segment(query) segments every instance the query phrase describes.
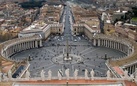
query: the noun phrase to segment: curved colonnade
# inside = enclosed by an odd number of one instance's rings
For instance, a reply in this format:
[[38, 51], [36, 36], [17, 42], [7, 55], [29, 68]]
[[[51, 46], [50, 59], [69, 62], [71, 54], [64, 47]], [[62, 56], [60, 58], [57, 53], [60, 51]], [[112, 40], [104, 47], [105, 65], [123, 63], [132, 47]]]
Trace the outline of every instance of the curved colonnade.
[[84, 27], [86, 26], [82, 24], [74, 24], [73, 27], [73, 31], [72, 29], [73, 34], [78, 35], [81, 33], [85, 34], [88, 38], [91, 42], [92, 41], [93, 46], [97, 46], [111, 48], [119, 51], [125, 53], [126, 56], [117, 58], [113, 58], [109, 57], [111, 58], [110, 63], [110, 65], [114, 66], [118, 66], [122, 67], [122, 68], [127, 70], [129, 74], [133, 74], [134, 73], [136, 68], [137, 68], [137, 62], [136, 60], [137, 54], [135, 53], [137, 49], [136, 43], [130, 40], [116, 37], [112, 36], [108, 36], [103, 34], [92, 34], [94, 33], [98, 33], [98, 31], [91, 30], [93, 29], [91, 28]]
[[[101, 46], [114, 49], [118, 50], [126, 54], [126, 56], [124, 57], [116, 58], [118, 59], [113, 58], [112, 60], [114, 61], [111, 61], [116, 63], [114, 64], [123, 67], [121, 68], [128, 70], [129, 75], [130, 74], [133, 74], [135, 71], [137, 67], [137, 62], [135, 59], [134, 61], [134, 56], [137, 56], [135, 50], [136, 52], [135, 48], [136, 50], [135, 46], [136, 47], [135, 45], [130, 43], [126, 40], [113, 37], [109, 37], [104, 35], [98, 35], [94, 37], [92, 41], [93, 41], [93, 45], [96, 46]], [[117, 64], [120, 63], [122, 64]]]
[[[98, 35], [98, 34], [94, 36], [92, 40], [92, 42], [94, 46], [98, 46], [110, 48], [120, 51], [126, 54], [126, 56], [124, 57], [123, 58], [127, 57], [131, 55], [132, 53], [133, 55], [134, 50], [134, 46], [132, 46], [132, 44], [125, 40], [114, 37], [111, 37], [101, 34]], [[116, 60], [121, 59], [121, 58], [113, 58], [113, 60]]]
[[[35, 48], [38, 48], [43, 46], [42, 43], [43, 38], [42, 37], [40, 34], [36, 34], [36, 35], [28, 37], [17, 38], [12, 40], [10, 40], [0, 44], [0, 50], [1, 54], [0, 52], [0, 57], [5, 60], [14, 61], [18, 62], [18, 59], [17, 58], [13, 60], [9, 58], [11, 57], [10, 56], [14, 55], [16, 53], [20, 52], [24, 50]], [[63, 32], [64, 27], [63, 29], [63, 24], [52, 24], [48, 25], [41, 30], [45, 33], [45, 35], [44, 39], [48, 38], [49, 35], [53, 33], [54, 35], [54, 33], [58, 33], [62, 34], [64, 31]]]
[[[2, 44], [3, 46], [1, 53], [2, 56], [7, 58], [7, 59], [11, 58], [9, 57], [16, 53], [21, 52], [21, 51], [29, 49], [34, 48], [42, 47], [42, 38], [38, 35], [36, 35], [32, 37], [20, 38], [11, 40], [6, 42]], [[17, 59], [16, 61], [18, 61]]]

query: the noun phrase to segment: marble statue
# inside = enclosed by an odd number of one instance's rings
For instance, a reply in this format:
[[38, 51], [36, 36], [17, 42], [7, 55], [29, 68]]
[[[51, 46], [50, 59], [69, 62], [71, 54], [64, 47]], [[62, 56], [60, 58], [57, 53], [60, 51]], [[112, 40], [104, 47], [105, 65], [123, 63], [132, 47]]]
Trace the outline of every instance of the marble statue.
[[48, 72], [48, 80], [51, 80], [52, 76], [52, 71], [50, 69]]
[[92, 80], [94, 79], [94, 75], [95, 73], [93, 69], [92, 70], [91, 72], [90, 72]]
[[43, 69], [41, 72], [41, 77], [42, 81], [45, 81], [45, 71]]
[[128, 73], [128, 71], [126, 69], [124, 72], [124, 78], [127, 79], [129, 78]]
[[69, 79], [69, 69], [66, 69], [65, 72], [67, 79], [68, 81]]
[[134, 76], [135, 75], [131, 74], [129, 79], [132, 80], [134, 79]]
[[11, 81], [12, 77], [12, 74], [10, 69], [8, 72], [8, 77]]
[[85, 79], [88, 79], [88, 71], [89, 70], [85, 69]]
[[9, 81], [8, 80], [8, 78], [6, 74], [3, 74], [2, 78], [3, 76], [3, 80]]
[[111, 78], [111, 74], [109, 69], [107, 72], [107, 79], [109, 80]]
[[75, 80], [77, 80], [78, 72], [77, 68], [76, 70], [75, 68], [74, 75]]
[[30, 77], [30, 73], [27, 69], [26, 73], [26, 77], [24, 78], [29, 79]]

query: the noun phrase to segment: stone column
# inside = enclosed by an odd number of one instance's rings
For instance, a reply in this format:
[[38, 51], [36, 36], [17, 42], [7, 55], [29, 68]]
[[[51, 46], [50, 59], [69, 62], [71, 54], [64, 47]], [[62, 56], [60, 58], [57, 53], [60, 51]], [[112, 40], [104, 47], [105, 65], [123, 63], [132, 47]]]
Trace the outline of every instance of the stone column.
[[13, 45], [14, 53], [16, 53], [16, 45]]
[[100, 46], [102, 46], [102, 39], [100, 39]]
[[18, 44], [16, 44], [15, 47], [15, 52], [18, 52]]
[[120, 50], [120, 43], [118, 41], [118, 50]]
[[19, 51], [21, 51], [21, 44], [19, 44], [19, 48], [18, 46]]
[[101, 46], [103, 46], [103, 39], [101, 39]]
[[98, 46], [100, 46], [100, 39], [98, 39]]
[[119, 42], [117, 42], [117, 50], [119, 50]]
[[13, 51], [12, 46], [11, 45], [10, 51], [10, 55], [12, 55]]
[[22, 51], [22, 42], [20, 45], [20, 51]]
[[104, 48], [105, 46], [105, 39], [103, 39], [104, 40], [103, 43]]
[[112, 41], [112, 47], [114, 50], [114, 41]]
[[33, 46], [33, 42], [31, 40], [30, 45], [31, 45], [30, 48], [30, 50]]
[[33, 44], [32, 48], [35, 48], [34, 43], [34, 41], [32, 41], [32, 46]]
[[30, 41], [30, 49], [31, 49], [33, 45], [32, 41]]
[[120, 42], [120, 46], [118, 47], [120, 47], [120, 51], [122, 51], [122, 44]]
[[33, 48], [35, 48], [35, 41], [33, 41]]
[[127, 55], [126, 51], [127, 53], [127, 49], [125, 44], [124, 47], [124, 51]]
[[25, 50], [25, 45], [26, 44], [22, 43], [22, 48], [23, 46], [22, 50]]
[[133, 64], [131, 67], [131, 75], [133, 72]]
[[103, 46], [105, 46], [105, 39], [103, 39]]
[[108, 40], [106, 40], [106, 47], [108, 47]]
[[24, 43], [23, 41], [22, 46], [24, 51], [25, 50], [27, 46], [25, 41]]
[[26, 49], [25, 48], [24, 43], [22, 43], [22, 50]]
[[136, 66], [134, 63], [133, 68], [133, 72], [135, 72]]
[[106, 40], [104, 38], [104, 47], [106, 47]]
[[118, 44], [116, 41], [116, 47], [117, 51], [118, 49], [117, 43]]
[[29, 41], [29, 49], [33, 48], [32, 47], [32, 41]]
[[114, 49], [116, 49], [116, 45], [115, 47], [116, 42], [114, 40]]
[[29, 49], [30, 47], [29, 41], [28, 43], [27, 41], [27, 45], [26, 49]]
[[29, 48], [27, 49], [30, 49], [32, 44], [31, 45], [31, 41], [28, 42], [29, 46], [28, 45]]
[[26, 44], [27, 45], [26, 49], [29, 49], [30, 46], [28, 41]]
[[130, 65], [128, 68], [128, 73], [130, 73]]
[[123, 47], [123, 44], [121, 44], [121, 51], [124, 52], [123, 49], [124, 45]]
[[42, 47], [42, 40], [40, 40], [40, 47]]
[[132, 69], [130, 65], [130, 72], [128, 73], [132, 74]]
[[106, 40], [106, 47], [108, 47], [108, 40]]
[[24, 50], [25, 49], [24, 44], [23, 42], [22, 44], [22, 50]]
[[38, 41], [35, 41], [35, 47], [38, 48]]
[[93, 46], [96, 46], [96, 39], [93, 39]]
[[112, 48], [112, 41], [110, 41], [110, 48]]
[[16, 52], [20, 51], [19, 50], [19, 47], [17, 43], [16, 45], [17, 47], [16, 48]]

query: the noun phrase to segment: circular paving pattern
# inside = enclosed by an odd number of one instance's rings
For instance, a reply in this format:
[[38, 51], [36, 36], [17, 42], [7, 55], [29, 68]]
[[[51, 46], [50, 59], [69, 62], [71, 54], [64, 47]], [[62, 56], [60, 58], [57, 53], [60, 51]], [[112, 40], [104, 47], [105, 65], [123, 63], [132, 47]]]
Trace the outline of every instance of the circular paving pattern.
[[80, 56], [72, 54], [69, 54], [68, 58], [67, 55], [68, 54], [62, 54], [56, 57], [53, 57], [52, 60], [54, 63], [59, 64], [77, 64], [83, 62], [83, 58]]

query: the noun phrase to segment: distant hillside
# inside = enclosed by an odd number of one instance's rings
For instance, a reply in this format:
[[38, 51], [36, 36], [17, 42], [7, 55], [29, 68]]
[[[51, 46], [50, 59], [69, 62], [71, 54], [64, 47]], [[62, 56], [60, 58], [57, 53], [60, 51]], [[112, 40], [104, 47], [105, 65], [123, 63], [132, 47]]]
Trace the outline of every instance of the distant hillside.
[[21, 7], [24, 8], [31, 8], [40, 7], [38, 8], [42, 7], [42, 6], [45, 1], [34, 1], [32, 2], [26, 2], [20, 3]]
[[134, 13], [134, 17], [137, 17], [137, 7], [132, 7], [133, 13]]
[[96, 0], [63, 0], [66, 1], [72, 1], [80, 4], [85, 3], [86, 4], [90, 4], [94, 2]]
[[46, 0], [47, 4], [52, 5], [57, 5], [62, 4], [61, 0]]

